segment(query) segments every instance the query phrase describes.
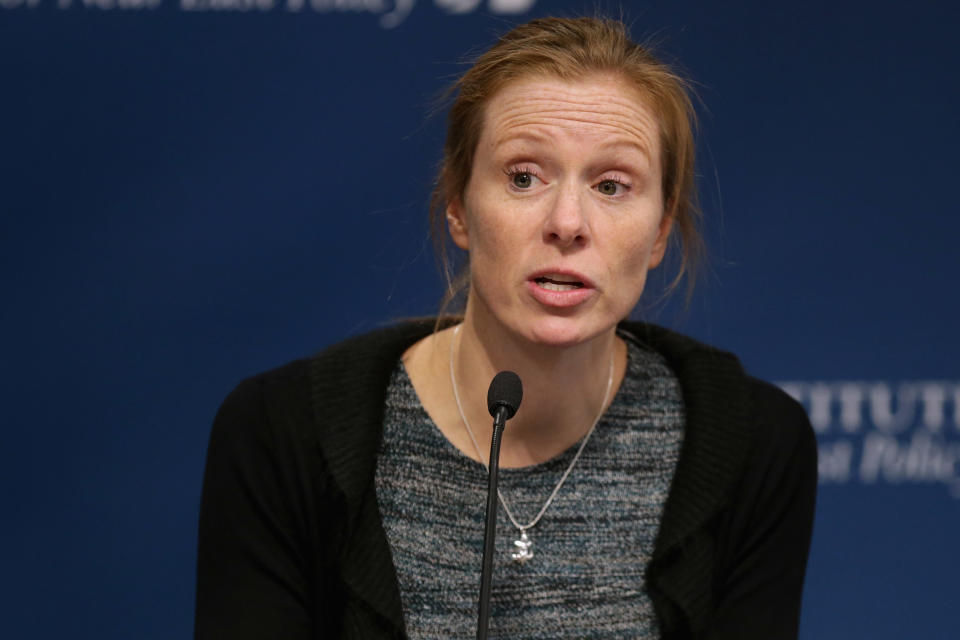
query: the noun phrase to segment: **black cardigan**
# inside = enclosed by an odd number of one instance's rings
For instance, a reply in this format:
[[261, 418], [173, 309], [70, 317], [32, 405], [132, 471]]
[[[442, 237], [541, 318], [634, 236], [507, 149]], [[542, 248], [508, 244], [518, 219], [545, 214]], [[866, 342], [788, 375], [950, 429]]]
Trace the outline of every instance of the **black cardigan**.
[[[432, 320], [398, 325], [339, 343], [318, 354], [244, 381], [230, 394], [217, 414], [209, 445], [200, 516], [195, 638], [201, 639], [403, 638], [403, 617], [397, 581], [376, 501], [374, 477], [388, 378], [404, 350], [433, 330]], [[802, 407], [777, 388], [747, 376], [735, 357], [653, 325], [624, 323], [623, 327], [664, 356], [681, 383], [687, 419], [682, 450], [645, 580], [666, 639], [695, 638], [774, 640], [796, 638], [803, 580], [812, 527], [817, 474], [815, 437]]]

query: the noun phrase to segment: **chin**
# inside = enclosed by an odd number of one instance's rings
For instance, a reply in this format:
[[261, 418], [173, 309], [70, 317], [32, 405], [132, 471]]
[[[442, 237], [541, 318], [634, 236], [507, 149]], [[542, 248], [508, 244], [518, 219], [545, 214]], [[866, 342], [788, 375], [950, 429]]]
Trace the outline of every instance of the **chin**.
[[608, 327], [588, 326], [583, 323], [582, 319], [578, 321], [570, 318], [549, 318], [535, 322], [527, 331], [533, 342], [549, 346], [562, 347], [576, 346], [597, 337], [615, 326], [615, 323]]

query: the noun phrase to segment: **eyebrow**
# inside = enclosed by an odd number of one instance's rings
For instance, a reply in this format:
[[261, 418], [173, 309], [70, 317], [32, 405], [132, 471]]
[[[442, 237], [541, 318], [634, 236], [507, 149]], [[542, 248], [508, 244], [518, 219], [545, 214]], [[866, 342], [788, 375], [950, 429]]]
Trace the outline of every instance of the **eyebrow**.
[[641, 143], [633, 140], [623, 139], [616, 139], [600, 146], [605, 149], [616, 148], [629, 148], [637, 151], [648, 160], [653, 160], [653, 155], [650, 151], [647, 145]]

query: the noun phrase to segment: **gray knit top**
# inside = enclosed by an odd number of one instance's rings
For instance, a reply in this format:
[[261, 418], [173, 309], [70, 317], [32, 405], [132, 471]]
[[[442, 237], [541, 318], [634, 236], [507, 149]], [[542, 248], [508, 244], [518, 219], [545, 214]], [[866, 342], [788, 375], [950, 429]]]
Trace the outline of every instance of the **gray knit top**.
[[[528, 532], [534, 556], [523, 564], [511, 559], [519, 534], [499, 505], [491, 603], [489, 638], [590, 638], [594, 639], [659, 638], [658, 624], [643, 581], [683, 439], [684, 411], [679, 383], [660, 355], [628, 338], [628, 364], [625, 379], [581, 455], [578, 463], [540, 522]], [[383, 438], [377, 460], [376, 493], [398, 578], [406, 628], [411, 639], [475, 637], [487, 483], [486, 468], [460, 452], [442, 435], [422, 407], [402, 364], [396, 365], [387, 391]], [[500, 470], [500, 490], [518, 521], [525, 525], [536, 515], [577, 452], [580, 442], [555, 458], [533, 466]]]

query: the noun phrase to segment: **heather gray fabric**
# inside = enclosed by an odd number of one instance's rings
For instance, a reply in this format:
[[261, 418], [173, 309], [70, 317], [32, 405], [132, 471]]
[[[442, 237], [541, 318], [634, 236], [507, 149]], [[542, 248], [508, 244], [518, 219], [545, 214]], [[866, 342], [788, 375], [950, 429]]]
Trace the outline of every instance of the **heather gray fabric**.
[[[509, 558], [518, 533], [499, 506], [489, 637], [542, 639], [564, 637], [607, 639], [660, 638], [655, 615], [643, 581], [683, 439], [684, 411], [679, 383], [660, 355], [628, 339], [628, 364], [626, 377], [571, 474], [541, 521], [530, 532], [535, 556], [523, 565]], [[486, 469], [451, 445], [427, 416], [402, 365], [397, 364], [387, 390], [383, 440], [378, 455], [376, 478], [377, 497], [398, 576], [407, 632], [411, 639], [473, 636], [475, 632], [487, 480]], [[525, 523], [535, 516], [576, 453], [578, 443], [554, 459], [532, 467], [500, 470], [500, 487], [518, 520]]]

